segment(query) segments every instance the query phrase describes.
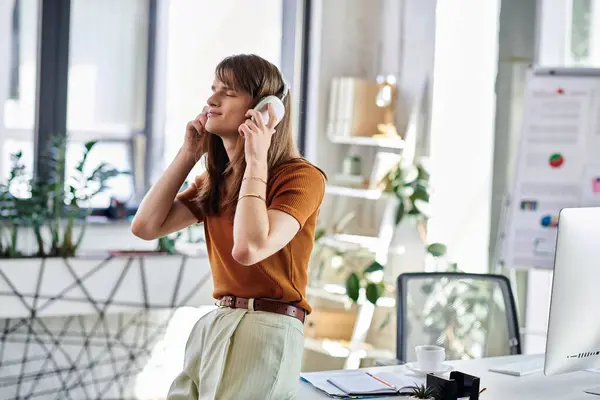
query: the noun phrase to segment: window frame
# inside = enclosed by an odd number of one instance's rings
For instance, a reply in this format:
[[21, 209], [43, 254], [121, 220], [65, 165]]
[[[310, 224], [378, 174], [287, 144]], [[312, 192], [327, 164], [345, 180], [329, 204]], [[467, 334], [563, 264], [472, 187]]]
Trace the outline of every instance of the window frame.
[[20, 66], [20, 47], [21, 27], [20, 23], [21, 9], [21, 5], [20, 0], [14, 0], [12, 13], [11, 42], [10, 44], [11, 48], [10, 52], [11, 62], [9, 68], [9, 89], [8, 100], [19, 100]]

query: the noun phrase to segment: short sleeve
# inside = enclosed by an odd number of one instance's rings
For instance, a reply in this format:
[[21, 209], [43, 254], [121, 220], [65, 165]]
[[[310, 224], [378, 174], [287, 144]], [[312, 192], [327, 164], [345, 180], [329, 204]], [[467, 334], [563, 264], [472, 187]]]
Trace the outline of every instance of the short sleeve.
[[269, 210], [278, 210], [287, 213], [296, 219], [299, 223], [302, 230], [307, 219], [319, 209], [324, 198], [325, 186], [324, 176], [317, 168], [308, 163], [303, 163], [287, 166], [275, 177], [273, 185], [270, 191], [271, 202], [268, 207]]
[[188, 188], [178, 194], [176, 198], [190, 210], [197, 219], [199, 223], [204, 221], [204, 217], [202, 212], [196, 200], [197, 198], [198, 192], [202, 185], [203, 181], [203, 176], [196, 176], [194, 181], [190, 185]]

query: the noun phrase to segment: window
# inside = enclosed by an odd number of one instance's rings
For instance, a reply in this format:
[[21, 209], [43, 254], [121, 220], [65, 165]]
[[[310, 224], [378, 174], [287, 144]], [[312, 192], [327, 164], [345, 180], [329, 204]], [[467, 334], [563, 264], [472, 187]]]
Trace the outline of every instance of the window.
[[[104, 162], [121, 171], [131, 171], [132, 167], [130, 152], [130, 141], [100, 141], [94, 147], [89, 154], [86, 167], [84, 173], [89, 175], [100, 163]], [[107, 182], [108, 188], [91, 200], [90, 204], [82, 205], [96, 209], [103, 209], [109, 207], [111, 196], [122, 201], [128, 201], [134, 195], [133, 188], [133, 179], [132, 175], [121, 175]], [[84, 151], [84, 142], [77, 142], [69, 141], [67, 147], [66, 172], [73, 171], [77, 164], [81, 161]]]
[[0, 182], [3, 183], [8, 179], [12, 163], [12, 155], [21, 152], [22, 154], [21, 163], [27, 166], [24, 178], [28, 179], [32, 176], [33, 156], [34, 156], [33, 141], [29, 140], [20, 140], [8, 139], [3, 141], [2, 158], [0, 161], [0, 171], [4, 172], [0, 178]]
[[540, 0], [540, 8], [538, 50], [538, 63], [545, 66], [568, 67], [600, 67], [600, 1], [594, 0]]
[[148, 0], [72, 0], [69, 53], [67, 128], [71, 136], [76, 139], [86, 133], [91, 133], [94, 139], [111, 138], [130, 138], [132, 132], [143, 130], [145, 125], [145, 105], [148, 29]]
[[[137, 173], [133, 170], [132, 139], [137, 133], [145, 134], [146, 122], [146, 93], [149, 29], [149, 0], [71, 0], [69, 44], [67, 127], [69, 141], [67, 156], [67, 173], [81, 159], [84, 143], [91, 140], [99, 141], [90, 154], [87, 167], [92, 170], [102, 162], [107, 162], [117, 169]], [[132, 174], [110, 179], [108, 189], [94, 198], [89, 206], [93, 208], [105, 208], [109, 206], [111, 196], [124, 201], [132, 200], [135, 192]]]
[[[200, 113], [211, 93], [210, 88], [214, 75], [214, 69], [220, 60], [229, 55], [240, 53], [255, 53], [279, 66], [281, 65], [283, 0], [244, 2], [236, 0], [223, 0], [211, 2], [200, 2], [196, 0], [172, 0], [169, 7], [167, 51], [166, 119], [165, 134], [165, 163], [169, 163], [175, 156], [183, 141], [186, 123]], [[192, 175], [199, 174], [201, 166], [200, 162]]]
[[572, 15], [570, 23], [570, 37], [567, 56], [570, 64], [577, 65], [584, 65], [590, 63], [590, 37], [591, 33], [590, 29], [591, 25], [591, 0], [572, 0]]
[[22, 158], [28, 167], [32, 167], [33, 131], [35, 114], [38, 32], [39, 4], [38, 0], [9, 0], [0, 2], [0, 177], [1, 182], [8, 176], [10, 162], [10, 154], [20, 150], [29, 156]]

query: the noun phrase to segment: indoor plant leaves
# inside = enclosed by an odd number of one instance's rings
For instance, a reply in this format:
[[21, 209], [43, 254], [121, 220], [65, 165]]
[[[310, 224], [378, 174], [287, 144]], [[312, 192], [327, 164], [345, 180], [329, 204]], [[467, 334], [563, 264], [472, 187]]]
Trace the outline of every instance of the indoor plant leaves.
[[359, 278], [357, 274], [353, 272], [353, 273], [350, 274], [346, 280], [346, 292], [348, 296], [352, 301], [357, 302], [359, 297], [360, 286], [360, 282]]

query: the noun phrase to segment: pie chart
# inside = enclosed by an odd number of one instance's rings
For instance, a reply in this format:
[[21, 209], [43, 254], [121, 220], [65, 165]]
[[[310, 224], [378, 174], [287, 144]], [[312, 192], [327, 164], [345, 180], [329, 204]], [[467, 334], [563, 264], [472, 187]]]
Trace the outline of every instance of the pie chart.
[[557, 227], [558, 225], [558, 216], [546, 215], [541, 218], [540, 222], [541, 226], [548, 228], [551, 227]]
[[553, 168], [558, 168], [563, 165], [564, 161], [564, 157], [560, 154], [559, 153], [555, 153], [551, 155], [549, 159], [549, 165]]

